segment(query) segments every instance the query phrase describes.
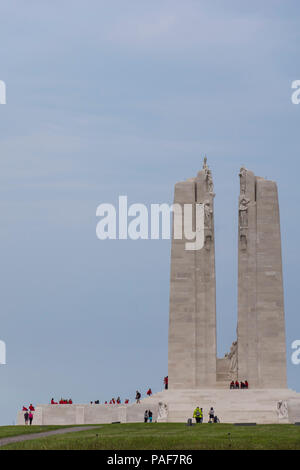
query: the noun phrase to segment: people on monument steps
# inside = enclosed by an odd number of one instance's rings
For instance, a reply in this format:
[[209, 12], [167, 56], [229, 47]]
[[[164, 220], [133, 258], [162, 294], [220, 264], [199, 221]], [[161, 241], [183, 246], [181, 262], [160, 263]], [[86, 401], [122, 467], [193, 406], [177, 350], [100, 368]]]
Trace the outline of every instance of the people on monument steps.
[[235, 383], [233, 380], [230, 384], [230, 389], [247, 389], [249, 388], [249, 384], [247, 380], [243, 381], [245, 382], [241, 381], [240, 384], [236, 379]]
[[[67, 399], [61, 398], [59, 402], [56, 402], [53, 397], [50, 402], [52, 405], [63, 404], [73, 404], [73, 403], [72, 399]], [[118, 405], [122, 404], [122, 402], [120, 396], [118, 396], [116, 400], [113, 396], [108, 403], [107, 399], [104, 403], [106, 405], [110, 404], [111, 405]], [[136, 396], [135, 397], [136, 403], [140, 403], [141, 397], [142, 397], [141, 392], [137, 390], [136, 392]], [[153, 393], [151, 387], [149, 387], [146, 393], [146, 394], [150, 398]], [[100, 404], [100, 400], [95, 400], [94, 402], [90, 400], [90, 404]], [[164, 381], [166, 388], [168, 384], [168, 377], [165, 377]], [[127, 397], [124, 401], [124, 404], [128, 405], [130, 400]], [[23, 412], [28, 411], [28, 410], [24, 405], [23, 408]], [[34, 411], [34, 407], [33, 410], [29, 407], [29, 410], [33, 411]]]
[[73, 404], [73, 402], [71, 398], [67, 400], [67, 399], [60, 398], [62, 399], [58, 402], [60, 403], [55, 402], [54, 398], [51, 399], [51, 404], [55, 405], [60, 404]]
[[28, 408], [24, 406], [23, 405], [22, 411], [26, 411], [24, 412], [31, 411], [31, 412], [35, 411], [35, 407], [31, 404], [30, 405]]
[[165, 390], [168, 390], [168, 376], [164, 377], [164, 382]]

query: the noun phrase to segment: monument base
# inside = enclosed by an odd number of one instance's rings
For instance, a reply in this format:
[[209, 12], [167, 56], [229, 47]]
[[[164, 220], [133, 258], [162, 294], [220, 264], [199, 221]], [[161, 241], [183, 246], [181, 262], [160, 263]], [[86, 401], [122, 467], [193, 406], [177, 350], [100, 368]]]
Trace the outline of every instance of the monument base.
[[[143, 422], [145, 409], [150, 409], [153, 413], [153, 421], [164, 422], [185, 422], [193, 416], [194, 409], [198, 406], [204, 410], [204, 422], [208, 422], [208, 411], [212, 406], [221, 423], [248, 423], [267, 424], [294, 423], [300, 420], [300, 394], [290, 389], [252, 389], [232, 390], [208, 389], [194, 390], [166, 390], [153, 395], [152, 397], [143, 399], [140, 404], [118, 405], [77, 404], [67, 405], [38, 405], [34, 414], [34, 425], [60, 425], [101, 424], [110, 423], [118, 421], [124, 423]], [[24, 424], [24, 412], [18, 412], [17, 425]]]

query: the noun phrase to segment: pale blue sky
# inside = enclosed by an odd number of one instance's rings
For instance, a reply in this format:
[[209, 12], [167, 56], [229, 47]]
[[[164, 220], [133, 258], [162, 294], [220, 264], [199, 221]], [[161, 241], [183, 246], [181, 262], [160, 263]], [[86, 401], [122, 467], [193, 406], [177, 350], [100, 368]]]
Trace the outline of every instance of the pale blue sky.
[[226, 353], [235, 337], [236, 313], [238, 172], [241, 165], [278, 182], [282, 227], [289, 386], [300, 391], [300, 366], [291, 365], [291, 341], [300, 338], [298, 285], [300, 224], [298, 219], [300, 198], [299, 177], [299, 141], [300, 107], [291, 103], [291, 82], [299, 78], [300, 5], [297, 0], [256, 0], [249, 2], [226, 0], [164, 0], [12, 1], [0, 5], [0, 78], [7, 84], [7, 105], [0, 105], [0, 139], [1, 281], [0, 338], [7, 343], [7, 365], [0, 368], [0, 424], [12, 424], [22, 403], [46, 403], [51, 397], [70, 396], [77, 402], [103, 401], [117, 395], [132, 398], [136, 389], [158, 391], [167, 372], [167, 350], [170, 241], [99, 241], [96, 237], [96, 207], [102, 202], [116, 203], [120, 194], [127, 194], [129, 202], [155, 203], [172, 201], [174, 182], [197, 175], [205, 152], [213, 173], [215, 186], [218, 328], [218, 355]]

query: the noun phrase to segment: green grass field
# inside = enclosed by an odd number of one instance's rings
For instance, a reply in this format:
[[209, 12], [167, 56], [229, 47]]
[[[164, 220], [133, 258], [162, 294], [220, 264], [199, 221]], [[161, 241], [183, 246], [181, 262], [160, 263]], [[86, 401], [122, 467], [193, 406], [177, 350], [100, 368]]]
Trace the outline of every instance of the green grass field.
[[54, 426], [56, 425], [50, 426], [27, 426], [23, 425], [25, 426], [0, 426], [0, 440], [1, 438], [12, 437], [22, 435], [33, 434], [35, 433], [51, 431], [59, 429], [71, 427], [72, 426]]
[[[137, 424], [119, 424], [101, 425], [96, 429], [81, 431], [72, 434], [58, 435], [8, 445], [0, 449], [52, 450], [56, 449], [77, 450], [140, 450], [144, 449], [155, 450], [201, 450], [205, 449], [216, 450], [235, 449], [246, 450], [279, 449], [300, 450], [300, 426], [290, 425], [259, 425], [250, 427], [225, 424], [205, 424], [188, 427], [182, 423], [174, 424], [170, 423], [148, 424], [139, 423]], [[6, 428], [0, 428], [0, 437], [18, 434], [6, 434], [10, 431]], [[38, 428], [44, 431], [58, 427], [38, 427], [32, 427], [32, 432], [36, 432]], [[17, 431], [20, 427], [10, 428]]]

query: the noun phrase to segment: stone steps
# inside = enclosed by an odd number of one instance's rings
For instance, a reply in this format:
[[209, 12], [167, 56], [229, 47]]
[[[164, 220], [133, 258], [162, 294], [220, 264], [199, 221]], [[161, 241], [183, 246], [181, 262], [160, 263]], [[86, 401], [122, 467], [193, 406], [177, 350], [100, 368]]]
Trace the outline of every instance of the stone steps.
[[[37, 405], [34, 415], [34, 424], [40, 425], [59, 424], [87, 424], [110, 423], [115, 421], [128, 422], [143, 422], [144, 413], [147, 408], [153, 412], [153, 421], [159, 418], [159, 401], [167, 405], [168, 414], [162, 421], [173, 422], [185, 422], [191, 417], [196, 406], [202, 407], [204, 412], [204, 422], [208, 422], [208, 413], [211, 406], [213, 406], [216, 414], [222, 423], [255, 422], [259, 424], [270, 423], [282, 423], [300, 421], [300, 394], [288, 389], [233, 390], [207, 389], [195, 390], [190, 389], [186, 390], [171, 390], [163, 391], [141, 400], [141, 404], [115, 405], [76, 404], [70, 405]], [[279, 417], [277, 411], [277, 403], [281, 400], [287, 401], [289, 418]], [[18, 415], [18, 424], [23, 424], [24, 420], [22, 411]]]

